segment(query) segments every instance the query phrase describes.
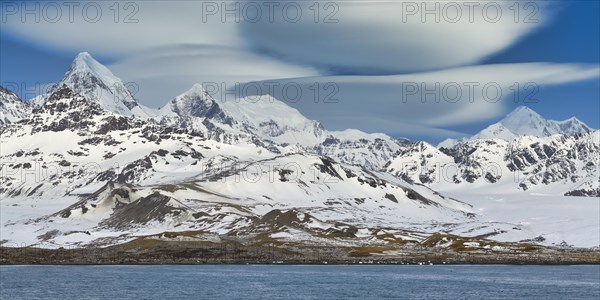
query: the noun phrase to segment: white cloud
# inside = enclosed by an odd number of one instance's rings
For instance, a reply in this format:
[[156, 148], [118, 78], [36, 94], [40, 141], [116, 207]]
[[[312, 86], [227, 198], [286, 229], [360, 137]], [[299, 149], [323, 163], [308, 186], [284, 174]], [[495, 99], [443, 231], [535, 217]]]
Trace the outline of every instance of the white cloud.
[[[28, 3], [11, 2], [10, 8], [8, 4], [1, 6], [3, 10], [2, 31], [15, 35], [58, 50], [75, 51], [87, 51], [100, 56], [122, 57], [152, 48], [183, 44], [205, 44], [227, 46], [240, 46], [242, 42], [238, 34], [238, 25], [234, 22], [222, 22], [216, 19], [202, 20], [203, 1], [129, 1], [125, 2], [103, 1], [82, 1], [48, 2], [36, 1]], [[6, 13], [7, 9], [15, 9], [12, 5], [16, 5], [17, 13]], [[26, 9], [33, 10], [38, 14], [22, 14]], [[56, 10], [60, 11], [60, 17], [53, 22]], [[35, 21], [38, 16], [39, 22]]]
[[[33, 15], [5, 14], [1, 30], [58, 50], [87, 51], [100, 56], [120, 58], [148, 49], [188, 44], [225, 46], [242, 50], [247, 47], [262, 51], [260, 53], [317, 67], [332, 67], [364, 74], [379, 71], [390, 73], [429, 70], [475, 63], [492, 54], [501, 51], [550, 19], [549, 6], [539, 1], [518, 2], [512, 1], [346, 1], [317, 1], [307, 1], [276, 1], [272, 12], [267, 4], [274, 1], [153, 1], [121, 2], [101, 1], [92, 3], [100, 8], [81, 2], [74, 8], [71, 20], [68, 6], [61, 2], [52, 2], [62, 11], [57, 23], [49, 23], [55, 14], [44, 2], [29, 3], [29, 8], [39, 4], [40, 22], [36, 22]], [[222, 4], [239, 9], [232, 14], [227, 14]], [[217, 5], [215, 14], [209, 14], [207, 5]], [[97, 22], [89, 22], [95, 19], [97, 9], [102, 13]], [[421, 14], [427, 9], [434, 9], [434, 14]], [[260, 16], [254, 24], [255, 11], [260, 11]], [[298, 21], [294, 22], [296, 12], [300, 13]]]
[[[285, 18], [278, 18], [279, 22], [272, 23], [263, 18], [257, 23], [245, 22], [242, 27], [243, 36], [255, 49], [290, 60], [318, 66], [328, 66], [340, 71], [366, 75], [379, 72], [390, 73], [422, 71], [472, 64], [508, 47], [527, 34], [551, 19], [550, 6], [542, 2], [483, 1], [339, 1], [335, 5], [339, 8], [334, 15], [337, 23], [322, 22], [326, 14], [334, 11], [330, 6], [329, 11], [322, 7], [319, 22], [313, 21], [314, 2], [302, 2], [303, 12], [308, 13], [297, 23], [286, 22]], [[285, 15], [283, 5], [275, 15]], [[434, 13], [423, 13], [430, 9]]]

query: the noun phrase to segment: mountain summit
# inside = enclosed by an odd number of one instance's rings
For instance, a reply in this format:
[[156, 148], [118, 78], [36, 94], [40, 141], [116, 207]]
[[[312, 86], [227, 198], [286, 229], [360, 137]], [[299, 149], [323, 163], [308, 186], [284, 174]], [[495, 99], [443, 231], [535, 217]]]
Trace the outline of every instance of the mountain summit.
[[552, 134], [549, 129], [550, 123], [537, 113], [531, 109], [525, 106], [519, 106], [498, 123], [515, 134], [520, 135], [548, 136]]
[[126, 115], [130, 114], [132, 109], [138, 105], [133, 97], [121, 80], [117, 77], [107, 68], [94, 59], [88, 52], [81, 52], [74, 60], [61, 82], [74, 89], [74, 92], [78, 93], [87, 98], [96, 100], [109, 110]]
[[168, 103], [159, 110], [160, 115], [171, 117], [175, 116], [186, 117], [217, 118], [222, 120], [225, 117], [221, 109], [214, 98], [205, 90], [201, 84], [195, 84], [192, 88], [168, 102]]
[[588, 126], [574, 117], [564, 121], [547, 120], [531, 109], [525, 106], [520, 106], [510, 113], [502, 120], [498, 122], [515, 135], [528, 135], [540, 137], [558, 134], [573, 135], [589, 133], [592, 130]]
[[107, 110], [122, 115], [127, 116], [150, 117], [154, 115], [152, 110], [143, 106], [138, 103], [121, 79], [116, 76], [106, 67], [93, 58], [88, 52], [83, 52], [78, 54], [71, 64], [63, 79], [52, 87], [49, 93], [37, 97], [32, 100], [35, 107], [39, 107], [47, 101], [49, 96], [65, 85], [70, 88], [74, 92], [81, 95], [87, 99], [98, 103]]
[[506, 141], [510, 141], [520, 136], [546, 137], [559, 134], [570, 136], [585, 134], [593, 130], [584, 123], [574, 117], [563, 121], [548, 120], [544, 118], [538, 113], [526, 106], [519, 106], [500, 121], [489, 126], [470, 138], [465, 138], [460, 140], [448, 139], [440, 143], [438, 147], [450, 148], [458, 143], [470, 140], [485, 139], [501, 139]]
[[214, 99], [200, 84], [195, 84], [191, 89], [176, 97], [160, 109], [160, 115], [170, 117], [174, 116], [203, 118], [220, 124], [230, 126], [238, 131], [253, 134], [261, 138], [278, 143], [297, 144], [305, 146], [310, 146], [320, 143], [325, 139], [323, 126], [318, 122], [308, 119], [295, 109], [269, 95], [245, 97], [240, 99], [223, 101]]

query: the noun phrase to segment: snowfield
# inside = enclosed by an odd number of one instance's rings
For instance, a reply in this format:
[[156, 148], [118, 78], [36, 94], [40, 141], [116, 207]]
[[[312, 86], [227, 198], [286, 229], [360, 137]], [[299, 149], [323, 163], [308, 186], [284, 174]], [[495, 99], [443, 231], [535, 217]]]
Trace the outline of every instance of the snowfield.
[[486, 189], [477, 189], [469, 191], [454, 191], [443, 194], [459, 199], [473, 205], [481, 223], [489, 225], [489, 227], [471, 231], [474, 227], [470, 225], [462, 229], [456, 229], [454, 233], [460, 235], [487, 234], [492, 228], [499, 233], [489, 237], [494, 240], [509, 242], [527, 240], [532, 240], [543, 245], [569, 245], [579, 247], [600, 247], [600, 198], [594, 197], [584, 197], [552, 196], [539, 194], [507, 193], [486, 193]]
[[[152, 222], [126, 229], [98, 228], [98, 224], [111, 215], [112, 205], [100, 207], [95, 211], [63, 218], [57, 217], [41, 222], [31, 222], [52, 215], [77, 202], [79, 197], [48, 198], [36, 197], [18, 197], [3, 199], [0, 208], [0, 218], [2, 225], [0, 235], [6, 246], [42, 245], [50, 248], [80, 246], [108, 237], [106, 245], [127, 241], [136, 236], [152, 235], [167, 231], [181, 231], [202, 229], [220, 234], [226, 234], [232, 230], [242, 228], [247, 225], [245, 218], [251, 216], [262, 216], [275, 209], [292, 209], [310, 214], [314, 218], [305, 226], [326, 229], [332, 227], [334, 222], [344, 222], [358, 226], [369, 237], [372, 233], [369, 228], [389, 228], [390, 232], [408, 230], [422, 233], [423, 237], [436, 232], [444, 232], [466, 237], [485, 236], [490, 239], [505, 242], [530, 241], [544, 245], [584, 247], [588, 248], [600, 246], [600, 199], [591, 197], [576, 197], [511, 194], [486, 194], [480, 191], [443, 193], [453, 198], [460, 199], [473, 207], [467, 208], [477, 216], [469, 219], [448, 219], [443, 212], [421, 212], [412, 205], [378, 209], [376, 201], [371, 207], [356, 207], [340, 204], [329, 207], [322, 203], [310, 203], [306, 197], [279, 197], [272, 201], [256, 201], [254, 195], [293, 195], [292, 191], [285, 193], [276, 190], [267, 192], [260, 188], [260, 184], [246, 183], [246, 187], [240, 187], [235, 196], [242, 194], [247, 198], [234, 199], [218, 195], [205, 194], [202, 201], [192, 200], [200, 195], [189, 190], [181, 190], [168, 194], [182, 200], [178, 205], [192, 208], [196, 211], [216, 216], [219, 222], [208, 222], [199, 226], [197, 221], [170, 220], [165, 222]], [[305, 231], [290, 228], [273, 233], [273, 237], [307, 240], [315, 239]], [[52, 239], [41, 241], [38, 237], [54, 230], [62, 232]], [[215, 191], [227, 192], [229, 188], [227, 183], [215, 185]], [[455, 206], [466, 208], [460, 203]]]

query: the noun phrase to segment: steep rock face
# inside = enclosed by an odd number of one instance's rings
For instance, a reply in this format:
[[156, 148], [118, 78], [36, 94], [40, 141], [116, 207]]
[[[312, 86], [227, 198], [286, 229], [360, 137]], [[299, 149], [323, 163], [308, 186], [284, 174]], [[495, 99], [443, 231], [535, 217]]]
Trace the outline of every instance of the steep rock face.
[[404, 146], [395, 153], [393, 157], [384, 167], [386, 172], [410, 182], [415, 182], [425, 184], [429, 184], [442, 181], [447, 180], [446, 175], [440, 172], [440, 166], [453, 163], [453, 159], [426, 142], [418, 142]]
[[502, 188], [506, 191], [514, 190], [529, 191], [542, 191], [562, 195], [596, 196], [600, 194], [600, 186], [598, 181], [600, 161], [599, 131], [592, 131], [586, 134], [573, 136], [557, 135], [546, 137], [523, 136], [507, 141], [500, 139], [475, 139], [460, 143], [451, 148], [437, 148], [421, 142], [402, 149], [386, 166], [387, 171], [398, 177], [426, 184], [437, 189], [451, 188], [455, 185], [467, 188], [471, 184]]
[[568, 137], [562, 136], [554, 136], [546, 138], [544, 142], [534, 141], [528, 141], [518, 145], [529, 144], [528, 147], [514, 147], [507, 155], [510, 162], [508, 166], [510, 170], [522, 171], [524, 179], [519, 185], [524, 191], [539, 185], [551, 185], [555, 183], [562, 183], [571, 187], [563, 193], [567, 195], [592, 196], [596, 197], [600, 196], [600, 131], [593, 131], [581, 136]]
[[18, 121], [27, 117], [31, 111], [31, 107], [29, 103], [21, 100], [17, 95], [10, 91], [0, 86], [0, 125], [14, 123]]
[[88, 100], [82, 96], [75, 93], [66, 84], [56, 88], [54, 92], [48, 96], [47, 101], [40, 107], [34, 109], [32, 114], [29, 119], [20, 123], [32, 126], [32, 132], [45, 131], [82, 130], [86, 131], [94, 128], [96, 124], [95, 119], [106, 117], [110, 115], [97, 103]]

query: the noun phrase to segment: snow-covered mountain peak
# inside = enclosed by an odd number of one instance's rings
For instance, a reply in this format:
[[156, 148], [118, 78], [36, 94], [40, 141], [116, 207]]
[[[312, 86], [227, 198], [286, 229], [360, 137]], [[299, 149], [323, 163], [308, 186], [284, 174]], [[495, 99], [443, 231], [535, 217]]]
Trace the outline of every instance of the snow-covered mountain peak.
[[294, 151], [300, 149], [321, 155], [337, 158], [343, 162], [361, 166], [378, 171], [406, 140], [395, 140], [384, 134], [370, 134], [356, 130], [350, 129], [343, 131], [327, 131], [320, 122], [306, 118], [301, 112], [270, 95], [249, 96], [231, 100], [214, 99], [200, 84], [196, 84], [187, 91], [167, 103], [160, 111], [161, 116], [170, 117], [168, 121], [178, 120], [179, 123], [196, 128], [210, 138], [220, 141], [237, 141], [249, 138], [263, 144], [277, 144], [283, 147], [292, 146], [285, 151]]
[[578, 135], [585, 134], [591, 131], [592, 129], [576, 118], [572, 117], [563, 121], [547, 120], [534, 111], [527, 107], [521, 106], [516, 109], [504, 118], [500, 123], [509, 130], [516, 135], [530, 135], [539, 137], [555, 135], [555, 134], [572, 135]]
[[160, 109], [160, 115], [172, 117], [174, 116], [187, 117], [210, 118], [217, 120], [224, 123], [230, 123], [230, 122], [216, 102], [203, 87], [201, 84], [195, 84], [188, 90], [173, 99]]
[[197, 118], [201, 119], [204, 125], [211, 127], [215, 125], [221, 128], [229, 128], [236, 132], [241, 132], [258, 136], [263, 139], [282, 144], [297, 144], [305, 146], [313, 146], [323, 141], [324, 129], [319, 122], [307, 119], [299, 111], [276, 99], [269, 95], [250, 96], [232, 100], [223, 100], [215, 99], [205, 90], [201, 84], [196, 84], [187, 91], [173, 99], [160, 109], [160, 115], [170, 117]]
[[131, 109], [138, 105], [135, 100], [121, 80], [117, 77], [107, 68], [94, 59], [88, 52], [82, 52], [76, 57], [59, 85], [65, 84], [73, 89], [73, 91], [82, 95], [89, 99], [96, 101], [109, 110], [124, 115], [132, 115]]
[[534, 111], [529, 108], [524, 106], [520, 106], [506, 116], [506, 117], [499, 122], [502, 125], [512, 132], [518, 135], [538, 135], [540, 132], [546, 136], [551, 134], [548, 127], [550, 127], [547, 120]]
[[107, 83], [115, 83], [120, 82], [120, 79], [113, 74], [108, 68], [101, 64], [96, 60], [87, 52], [80, 52], [75, 58], [71, 64], [70, 68], [65, 77], [77, 73], [84, 73], [88, 72], [92, 74], [96, 77]]
[[533, 110], [526, 106], [520, 106], [516, 108], [499, 122], [508, 127], [513, 127], [509, 125], [525, 124], [531, 121], [538, 121], [542, 122], [546, 120], [543, 117]]
[[319, 122], [307, 118], [296, 109], [289, 106], [285, 103], [269, 95], [262, 95], [258, 96], [250, 96], [232, 101], [226, 101], [218, 102], [225, 112], [240, 124], [249, 129], [256, 134], [264, 138], [279, 143], [299, 144], [305, 146], [314, 145], [320, 143], [324, 138], [325, 134], [325, 130]]
[[174, 99], [172, 101], [176, 100], [177, 99], [184, 99], [182, 98], [189, 99], [210, 103], [214, 102], [215, 99], [205, 90], [202, 84], [198, 83], [196, 83], [188, 90], [178, 96]]
[[519, 136], [526, 136], [545, 137], [560, 134], [569, 136], [578, 135], [589, 133], [592, 129], [578, 119], [573, 117], [563, 121], [548, 120], [544, 118], [536, 112], [529, 108], [524, 106], [519, 106], [498, 123], [492, 124], [469, 139], [462, 139], [461, 141], [453, 140], [448, 140], [441, 143], [438, 147], [450, 148], [460, 142], [477, 139], [500, 139], [510, 141]]
[[97, 61], [87, 52], [82, 52], [77, 55], [71, 64], [61, 81], [54, 85], [50, 92], [39, 96], [33, 99], [34, 106], [39, 107], [47, 101], [49, 96], [59, 89], [64, 85], [68, 86], [76, 93], [91, 101], [97, 102], [105, 109], [114, 113], [126, 116], [150, 117], [154, 115], [151, 109], [139, 105], [122, 80], [113, 74], [108, 68]]
[[310, 120], [303, 115], [296, 109], [289, 106], [283, 102], [269, 95], [263, 95], [259, 96], [250, 96], [232, 101], [224, 101], [219, 104], [231, 115], [240, 119], [262, 123], [265, 122], [275, 122], [286, 126], [295, 128], [307, 126], [312, 127], [321, 125], [316, 121]]
[[196, 83], [188, 90], [181, 95], [186, 97], [204, 101], [204, 102], [213, 104], [211, 103], [215, 102], [215, 100], [206, 90], [201, 83]]
[[195, 83], [186, 93], [186, 94], [190, 94], [194, 93], [200, 95], [207, 95], [209, 96], [207, 91], [206, 91], [201, 83]]
[[560, 129], [563, 134], [570, 135], [575, 135], [582, 134], [593, 131], [592, 128], [589, 127], [584, 123], [575, 117], [572, 117], [568, 119], [563, 121], [555, 121], [555, 123]]

